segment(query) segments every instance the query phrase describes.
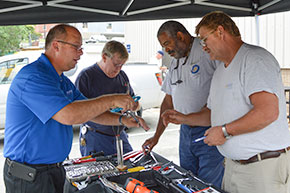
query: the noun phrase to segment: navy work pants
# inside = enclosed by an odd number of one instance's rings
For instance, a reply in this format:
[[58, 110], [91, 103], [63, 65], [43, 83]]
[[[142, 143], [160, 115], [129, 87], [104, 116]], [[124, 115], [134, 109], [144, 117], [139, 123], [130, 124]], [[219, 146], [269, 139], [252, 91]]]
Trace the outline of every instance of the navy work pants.
[[224, 163], [223, 165], [224, 158], [219, 152], [215, 146], [209, 146], [202, 141], [204, 140], [194, 143], [193, 140], [203, 136], [208, 127], [191, 127], [187, 125], [181, 125], [180, 132], [179, 154], [180, 158], [180, 166], [184, 168], [193, 172], [193, 174], [199, 177], [207, 183], [211, 183], [220, 188], [221, 186], [223, 176], [224, 172]]

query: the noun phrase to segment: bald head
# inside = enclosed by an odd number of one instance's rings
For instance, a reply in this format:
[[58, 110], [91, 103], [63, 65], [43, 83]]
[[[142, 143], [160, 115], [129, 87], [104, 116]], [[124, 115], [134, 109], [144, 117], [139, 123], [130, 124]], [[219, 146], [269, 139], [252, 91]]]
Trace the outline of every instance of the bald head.
[[69, 30], [75, 31], [79, 34], [81, 33], [74, 27], [70, 25], [66, 24], [60, 24], [55, 26], [48, 32], [45, 43], [45, 50], [47, 50], [50, 46], [53, 41], [53, 40], [58, 39], [66, 39]]

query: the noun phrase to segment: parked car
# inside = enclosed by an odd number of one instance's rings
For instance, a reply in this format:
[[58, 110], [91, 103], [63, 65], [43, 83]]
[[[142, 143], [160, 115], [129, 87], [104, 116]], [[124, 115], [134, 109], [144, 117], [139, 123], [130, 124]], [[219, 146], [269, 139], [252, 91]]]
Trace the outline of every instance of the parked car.
[[1, 89], [0, 96], [0, 128], [4, 128], [6, 115], [6, 104], [8, 92], [12, 81], [15, 76], [23, 66], [37, 59], [43, 51], [41, 50], [37, 50], [39, 51], [22, 51], [12, 55], [8, 55], [0, 57], [0, 91]]
[[[130, 83], [134, 90], [136, 95], [141, 96], [140, 102], [142, 109], [145, 109], [154, 107], [158, 107], [161, 103], [164, 95], [161, 91], [161, 86], [162, 82], [160, 70], [158, 69], [157, 65], [153, 65], [144, 63], [128, 63], [123, 66], [123, 70], [125, 71], [128, 76]], [[18, 53], [11, 55], [0, 57], [0, 119], [0, 128], [4, 128], [5, 124], [6, 110], [6, 104], [9, 88], [13, 79], [22, 67], [36, 60], [40, 55], [43, 51], [39, 50], [37, 51], [22, 51]], [[91, 65], [100, 60], [100, 55], [94, 54], [84, 53], [80, 60], [75, 68], [65, 73], [65, 75], [69, 77], [74, 84], [76, 78], [78, 74], [82, 69]], [[138, 115], [142, 115], [142, 111], [139, 111]]]
[[106, 37], [103, 35], [91, 35], [89, 39], [84, 42], [87, 43], [103, 43], [108, 41]]

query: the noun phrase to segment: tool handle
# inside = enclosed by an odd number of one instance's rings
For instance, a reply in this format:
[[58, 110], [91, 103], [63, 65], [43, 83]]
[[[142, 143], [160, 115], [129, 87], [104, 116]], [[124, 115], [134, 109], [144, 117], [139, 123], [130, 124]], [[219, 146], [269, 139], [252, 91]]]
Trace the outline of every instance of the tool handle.
[[188, 188], [182, 184], [180, 183], [176, 184], [182, 189], [189, 193], [192, 193], [192, 191]]
[[104, 156], [104, 152], [102, 151], [94, 153], [93, 154], [92, 152], [91, 157], [96, 158], [94, 157]]
[[[109, 111], [112, 112], [119, 112], [123, 110], [123, 108], [122, 108], [119, 107], [115, 108]], [[138, 101], [142, 98], [140, 96], [134, 96], [132, 97], [136, 103]]]
[[141, 99], [141, 96], [134, 96], [132, 97], [136, 103], [138, 101]]
[[86, 159], [82, 160], [78, 159], [74, 161], [73, 160], [73, 164], [78, 164], [87, 162], [91, 162], [96, 161], [96, 158], [89, 158], [91, 159]]

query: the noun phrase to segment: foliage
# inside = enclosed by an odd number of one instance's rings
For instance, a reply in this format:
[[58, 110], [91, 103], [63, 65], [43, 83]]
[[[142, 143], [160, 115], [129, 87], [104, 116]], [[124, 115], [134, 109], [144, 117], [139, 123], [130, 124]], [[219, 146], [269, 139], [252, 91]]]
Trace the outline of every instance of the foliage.
[[18, 51], [20, 48], [20, 43], [24, 40], [37, 40], [40, 35], [41, 34], [37, 34], [34, 29], [34, 26], [28, 25], [24, 26], [0, 26], [0, 56]]

